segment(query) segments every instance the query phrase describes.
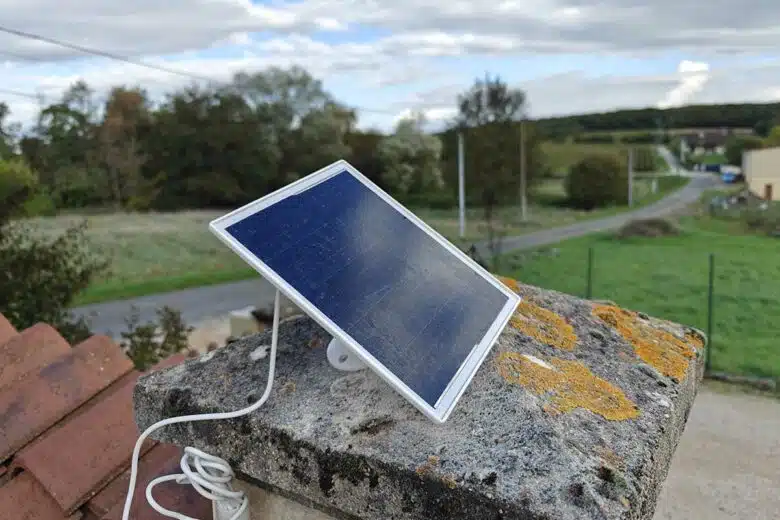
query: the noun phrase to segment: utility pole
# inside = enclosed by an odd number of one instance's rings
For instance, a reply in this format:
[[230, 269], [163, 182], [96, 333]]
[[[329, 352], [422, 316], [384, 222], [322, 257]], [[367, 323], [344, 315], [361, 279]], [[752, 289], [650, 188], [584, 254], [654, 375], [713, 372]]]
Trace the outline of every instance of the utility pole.
[[464, 151], [463, 134], [462, 130], [458, 130], [457, 136], [458, 158], [459, 206], [459, 224], [460, 238], [464, 238], [465, 234], [465, 186], [464, 163]]
[[628, 206], [631, 207], [633, 206], [633, 148], [629, 148], [628, 153]]
[[527, 216], [527, 196], [526, 173], [525, 133], [525, 114], [523, 114], [520, 123], [520, 178], [521, 200], [521, 220], [526, 222]]

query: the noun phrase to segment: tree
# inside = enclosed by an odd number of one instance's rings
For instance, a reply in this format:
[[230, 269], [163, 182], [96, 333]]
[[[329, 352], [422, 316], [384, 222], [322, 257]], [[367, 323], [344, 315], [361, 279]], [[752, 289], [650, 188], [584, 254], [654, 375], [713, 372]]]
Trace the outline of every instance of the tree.
[[776, 147], [780, 146], [780, 126], [774, 126], [771, 130], [768, 135], [763, 141], [763, 147], [765, 148]]
[[10, 110], [7, 104], [0, 102], [0, 160], [7, 160], [16, 156], [14, 149], [16, 135], [19, 131], [19, 125], [17, 124], [8, 123], [7, 120], [10, 113]]
[[276, 148], [275, 178], [271, 180], [271, 189], [275, 189], [300, 176], [320, 168], [335, 159], [349, 156], [349, 149], [346, 144], [346, 136], [355, 125], [356, 115], [353, 111], [337, 103], [324, 88], [321, 81], [316, 79], [300, 67], [295, 66], [288, 69], [275, 67], [250, 75], [242, 73], [235, 75], [232, 87], [263, 120], [263, 130]]
[[142, 169], [145, 159], [139, 143], [144, 128], [148, 128], [150, 117], [146, 95], [142, 90], [117, 87], [112, 90], [107, 99], [102, 120], [96, 129], [96, 141], [90, 157], [91, 163], [101, 170], [103, 182], [99, 185], [102, 189], [106, 200], [110, 201], [117, 210], [129, 205], [146, 210], [149, 204], [148, 200], [141, 203], [139, 199], [145, 185], [142, 175]]
[[23, 157], [39, 174], [41, 185], [51, 193], [59, 205], [64, 201], [85, 199], [83, 194], [72, 195], [71, 191], [74, 187], [66, 177], [72, 177], [74, 170], [80, 170], [80, 176], [90, 176], [86, 182], [92, 194], [86, 198], [95, 199], [95, 187], [99, 182], [99, 178], [91, 178], [88, 162], [88, 158], [93, 149], [97, 116], [97, 106], [94, 100], [94, 92], [83, 82], [77, 82], [66, 91], [58, 102], [42, 107], [32, 132], [21, 139], [20, 146]]
[[424, 195], [444, 188], [440, 164], [442, 145], [438, 137], [426, 134], [423, 129], [426, 119], [420, 114], [411, 118], [405, 118], [398, 122], [393, 134], [382, 139], [378, 144], [377, 153], [384, 167], [382, 178], [384, 184], [394, 196], [402, 197], [412, 194]]
[[623, 204], [627, 203], [628, 181], [627, 167], [616, 155], [607, 153], [596, 153], [585, 157], [572, 167], [566, 179], [565, 188], [570, 203], [573, 207], [588, 210], [613, 204]]
[[542, 175], [544, 169], [540, 163], [540, 150], [533, 130], [526, 123], [525, 136], [521, 136], [521, 128], [517, 121], [526, 117], [527, 108], [526, 95], [522, 90], [509, 88], [500, 78], [476, 80], [471, 88], [458, 97], [459, 112], [456, 118], [455, 129], [465, 134], [467, 191], [482, 209], [494, 270], [501, 250], [502, 232], [495, 219], [497, 206], [517, 202], [520, 192], [520, 148], [521, 138], [525, 138], [527, 186]]
[[762, 139], [756, 136], [744, 136], [738, 135], [736, 136], [732, 136], [726, 144], [725, 155], [727, 163], [733, 165], [741, 165], [744, 151], [758, 149], [762, 148], [764, 144]]
[[155, 186], [155, 195], [152, 206], [158, 209], [198, 208], [232, 206], [252, 200], [268, 192], [277, 176], [279, 149], [271, 132], [266, 124], [269, 118], [262, 107], [256, 111], [241, 95], [226, 88], [220, 89], [191, 86], [171, 94], [155, 113], [153, 123], [143, 144], [147, 159], [143, 166], [144, 178]]

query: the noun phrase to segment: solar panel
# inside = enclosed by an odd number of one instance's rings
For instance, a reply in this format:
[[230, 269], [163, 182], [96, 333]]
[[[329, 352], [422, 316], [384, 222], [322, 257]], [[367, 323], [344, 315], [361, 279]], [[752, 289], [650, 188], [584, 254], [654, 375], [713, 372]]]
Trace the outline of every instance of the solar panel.
[[446, 420], [518, 304], [519, 297], [345, 161], [339, 161], [211, 222], [209, 229], [267, 279], [429, 418], [440, 423]]

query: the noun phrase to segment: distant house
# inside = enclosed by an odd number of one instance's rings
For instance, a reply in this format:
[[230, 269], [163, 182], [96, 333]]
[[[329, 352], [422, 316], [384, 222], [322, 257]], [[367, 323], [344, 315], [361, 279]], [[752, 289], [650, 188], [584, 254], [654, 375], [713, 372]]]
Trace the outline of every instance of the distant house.
[[768, 201], [773, 201], [780, 200], [780, 164], [780, 147], [769, 148], [747, 151], [743, 153], [743, 158], [742, 171], [745, 177], [745, 181], [747, 186], [750, 191]]
[[741, 134], [747, 134], [743, 131], [737, 131], [741, 129], [719, 128], [712, 129], [700, 129], [687, 132], [680, 132], [678, 135], [685, 141], [687, 146], [693, 151], [694, 155], [700, 155], [706, 153], [710, 153], [723, 154], [727, 143], [732, 135]]

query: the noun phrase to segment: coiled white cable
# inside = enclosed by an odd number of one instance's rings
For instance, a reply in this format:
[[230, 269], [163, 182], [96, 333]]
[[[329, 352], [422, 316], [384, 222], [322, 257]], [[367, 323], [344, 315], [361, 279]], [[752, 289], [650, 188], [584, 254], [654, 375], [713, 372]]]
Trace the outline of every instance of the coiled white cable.
[[[191, 484], [198, 493], [215, 503], [215, 510], [223, 511], [230, 515], [229, 520], [238, 520], [248, 508], [248, 499], [244, 492], [232, 490], [230, 483], [235, 475], [228, 462], [220, 458], [191, 447], [186, 447], [181, 462], [182, 473], [158, 477], [150, 482], [146, 489], [146, 498], [151, 507], [160, 514], [173, 518], [190, 520], [188, 517], [162, 507], [154, 498], [152, 491], [155, 485], [169, 481], [174, 481], [179, 484]], [[216, 515], [214, 520], [221, 520]]]
[[[151, 507], [162, 515], [179, 520], [199, 520], [182, 514], [165, 509], [154, 500], [151, 492], [154, 486], [162, 482], [173, 481], [182, 484], [191, 484], [197, 492], [217, 505], [221, 502], [242, 500], [240, 504], [229, 520], [238, 520], [248, 509], [248, 500], [243, 492], [231, 490], [230, 483], [234, 475], [232, 468], [225, 460], [188, 446], [181, 460], [182, 473], [157, 478], [150, 482], [146, 489], [146, 497]], [[130, 479], [122, 517], [122, 520], [130, 520], [130, 513], [137, 476], [140, 450], [143, 443], [151, 433], [163, 427], [173, 424], [198, 421], [232, 419], [249, 414], [260, 408], [269, 398], [273, 385], [278, 339], [280, 293], [277, 289], [275, 296], [271, 347], [270, 352], [268, 380], [263, 394], [257, 402], [245, 408], [230, 412], [189, 415], [164, 419], [150, 426], [139, 436], [132, 454]]]

